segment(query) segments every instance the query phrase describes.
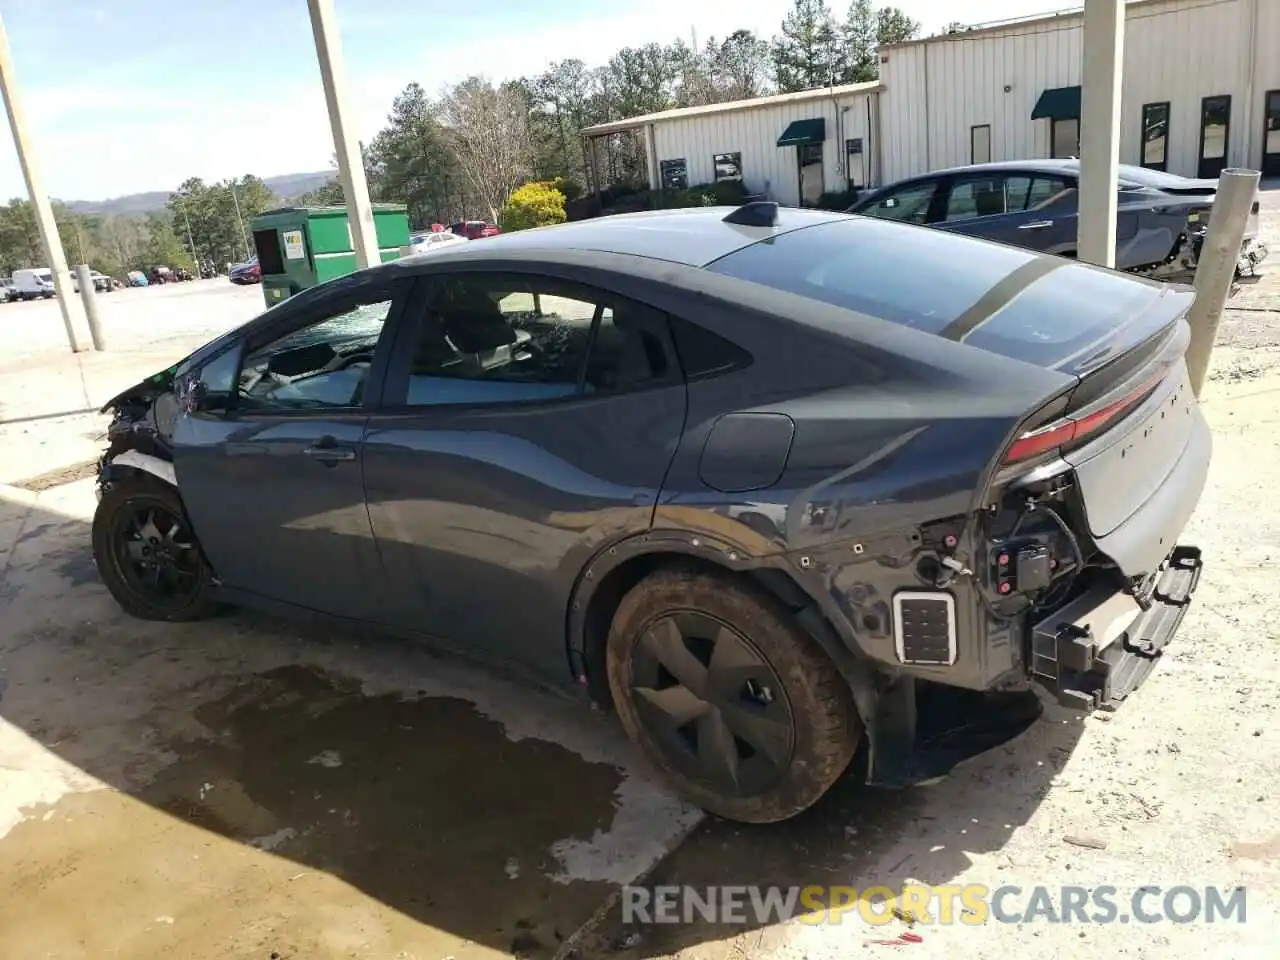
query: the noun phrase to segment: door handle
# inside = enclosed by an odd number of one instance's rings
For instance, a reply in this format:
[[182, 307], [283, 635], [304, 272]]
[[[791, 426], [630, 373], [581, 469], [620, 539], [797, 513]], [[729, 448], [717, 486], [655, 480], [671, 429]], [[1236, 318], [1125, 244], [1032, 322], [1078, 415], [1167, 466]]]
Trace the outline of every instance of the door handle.
[[1036, 230], [1049, 228], [1053, 225], [1054, 221], [1050, 220], [1042, 220], [1020, 225], [1017, 229], [1024, 230]]
[[308, 457], [324, 464], [332, 464], [354, 460], [356, 456], [355, 450], [349, 447], [340, 446], [330, 438], [322, 438], [313, 445], [306, 447], [303, 452]]

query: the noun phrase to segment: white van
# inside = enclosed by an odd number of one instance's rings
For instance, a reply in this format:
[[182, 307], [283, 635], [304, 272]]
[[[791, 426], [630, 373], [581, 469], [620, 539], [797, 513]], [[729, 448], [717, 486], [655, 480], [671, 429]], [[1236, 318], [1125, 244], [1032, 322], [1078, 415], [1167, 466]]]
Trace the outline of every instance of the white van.
[[14, 286], [20, 299], [25, 300], [40, 298], [51, 298], [56, 294], [51, 269], [47, 268], [20, 269], [14, 272], [12, 280]]

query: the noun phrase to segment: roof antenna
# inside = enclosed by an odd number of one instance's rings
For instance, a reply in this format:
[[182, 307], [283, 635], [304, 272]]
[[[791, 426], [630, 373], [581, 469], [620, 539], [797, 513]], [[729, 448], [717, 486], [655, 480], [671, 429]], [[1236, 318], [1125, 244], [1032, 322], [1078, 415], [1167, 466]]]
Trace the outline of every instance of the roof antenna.
[[738, 207], [723, 218], [723, 222], [742, 226], [771, 227], [777, 225], [779, 204], [775, 201], [765, 200], [747, 202]]

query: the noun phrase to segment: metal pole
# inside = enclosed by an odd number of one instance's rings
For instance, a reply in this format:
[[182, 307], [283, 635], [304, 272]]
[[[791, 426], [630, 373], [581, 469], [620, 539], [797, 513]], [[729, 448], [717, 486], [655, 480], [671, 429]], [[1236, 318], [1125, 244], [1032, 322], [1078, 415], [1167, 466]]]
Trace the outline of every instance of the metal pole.
[[193, 239], [190, 226], [188, 214], [184, 203], [182, 207], [183, 216], [190, 249], [192, 254], [193, 262], [197, 271], [199, 271], [199, 261]]
[[310, 15], [335, 148], [357, 263], [360, 268], [378, 264], [380, 257], [364, 165], [351, 129], [346, 91], [347, 81], [339, 40], [334, 24], [333, 0], [308, 0]]
[[1199, 396], [1206, 376], [1219, 322], [1233, 284], [1247, 223], [1257, 193], [1260, 172], [1244, 169], [1226, 169], [1221, 176], [1198, 262], [1194, 280], [1196, 299], [1188, 315], [1191, 337], [1186, 354], [1186, 361], [1194, 393]]
[[250, 250], [244, 223], [238, 202], [238, 198], [233, 180], [230, 183], [230, 191], [233, 198], [233, 202], [236, 212], [237, 220], [242, 237], [242, 242], [244, 246], [246, 261], [250, 255]]
[[97, 311], [96, 296], [96, 290], [89, 266], [83, 263], [76, 266], [76, 271], [81, 299], [83, 303], [94, 348], [99, 351], [106, 350], [101, 330], [101, 325]]
[[1083, 31], [1083, 76], [1080, 131], [1081, 145], [1077, 255], [1080, 260], [1114, 268], [1115, 257], [1121, 101], [1125, 17], [1123, 0], [1085, 0]]
[[74, 298], [68, 266], [49, 199], [27, 132], [25, 115], [18, 92], [11, 52], [2, 18], [0, 18], [0, 92], [3, 96], [21, 168], [23, 173], [44, 252], [51, 270], [69, 345], [74, 353], [87, 349], [78, 339], [78, 301]]

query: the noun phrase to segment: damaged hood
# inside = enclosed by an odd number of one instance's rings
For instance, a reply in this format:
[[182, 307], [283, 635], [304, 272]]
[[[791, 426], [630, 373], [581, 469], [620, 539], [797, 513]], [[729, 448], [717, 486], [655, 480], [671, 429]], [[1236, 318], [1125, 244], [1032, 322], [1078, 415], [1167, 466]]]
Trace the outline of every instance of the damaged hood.
[[157, 397], [173, 389], [174, 381], [189, 370], [202, 365], [208, 360], [219, 354], [240, 336], [242, 330], [236, 329], [222, 335], [197, 349], [177, 362], [123, 390], [105, 403], [99, 412], [107, 413], [132, 403], [149, 403]]

